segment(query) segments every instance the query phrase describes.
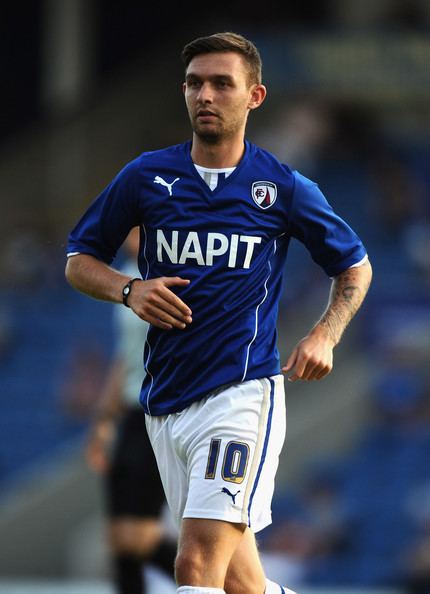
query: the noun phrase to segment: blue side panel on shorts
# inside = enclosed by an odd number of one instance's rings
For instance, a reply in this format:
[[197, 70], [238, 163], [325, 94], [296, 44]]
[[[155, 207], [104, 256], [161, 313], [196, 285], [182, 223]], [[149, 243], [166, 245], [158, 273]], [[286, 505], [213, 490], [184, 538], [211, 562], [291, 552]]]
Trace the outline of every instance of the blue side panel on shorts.
[[270, 389], [270, 405], [267, 423], [266, 432], [263, 448], [262, 454], [259, 466], [256, 477], [251, 494], [248, 509], [248, 526], [251, 526], [251, 519], [250, 519], [252, 503], [258, 484], [259, 480], [265, 460], [266, 456], [267, 450], [271, 429], [273, 412], [274, 404], [274, 393], [275, 385], [273, 380], [269, 379], [271, 388]]

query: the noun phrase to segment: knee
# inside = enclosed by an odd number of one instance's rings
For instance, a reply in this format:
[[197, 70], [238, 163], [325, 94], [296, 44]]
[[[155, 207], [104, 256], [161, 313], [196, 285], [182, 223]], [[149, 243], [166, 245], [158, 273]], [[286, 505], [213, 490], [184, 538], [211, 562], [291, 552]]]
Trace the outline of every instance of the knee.
[[144, 557], [146, 556], [146, 550], [142, 550], [139, 542], [131, 535], [127, 533], [116, 532], [111, 536], [109, 540], [110, 548], [113, 553], [118, 554], [134, 555]]
[[157, 547], [160, 541], [160, 534], [151, 530], [146, 529], [135, 522], [127, 520], [114, 522], [110, 526], [109, 537], [110, 547], [113, 552], [121, 554], [132, 554], [144, 558], [149, 557]]
[[203, 557], [199, 551], [194, 549], [189, 548], [186, 550], [180, 550], [175, 560], [175, 574], [176, 580], [179, 585], [184, 584], [190, 585], [195, 584], [201, 584], [205, 574]]

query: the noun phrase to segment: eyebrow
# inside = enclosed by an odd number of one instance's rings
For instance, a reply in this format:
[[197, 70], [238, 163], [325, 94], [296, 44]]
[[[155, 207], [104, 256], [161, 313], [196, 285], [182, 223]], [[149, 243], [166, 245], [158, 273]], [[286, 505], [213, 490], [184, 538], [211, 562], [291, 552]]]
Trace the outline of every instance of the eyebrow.
[[187, 82], [192, 80], [196, 80], [200, 81], [204, 78], [206, 78], [211, 81], [215, 81], [214, 82], [224, 80], [228, 81], [233, 82], [234, 78], [231, 75], [227, 74], [215, 74], [207, 77], [203, 77], [195, 73], [190, 72], [192, 73], [187, 73], [185, 79]]

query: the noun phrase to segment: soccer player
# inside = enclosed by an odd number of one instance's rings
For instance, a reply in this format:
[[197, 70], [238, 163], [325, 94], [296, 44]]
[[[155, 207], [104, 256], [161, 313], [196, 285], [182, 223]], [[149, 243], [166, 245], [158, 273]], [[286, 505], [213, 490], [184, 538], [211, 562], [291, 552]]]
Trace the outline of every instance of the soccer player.
[[[244, 139], [248, 114], [262, 105], [267, 91], [261, 80], [261, 60], [255, 44], [235, 33], [219, 33], [189, 42], [181, 53], [186, 68], [183, 90], [193, 132], [190, 142], [143, 154], [125, 166], [89, 208], [70, 234], [66, 275], [73, 287], [95, 298], [123, 303], [150, 324], [144, 351], [145, 378], [140, 397], [169, 505], [181, 528], [175, 568], [179, 594], [280, 594], [292, 591], [265, 578], [253, 535], [271, 522], [270, 506], [278, 460], [285, 436], [284, 371], [290, 381], [323, 379], [332, 369], [333, 350], [363, 300], [371, 280], [371, 269], [363, 243], [346, 223], [333, 212], [317, 185], [278, 161], [273, 155]], [[333, 282], [328, 304], [320, 319], [296, 346], [281, 369], [276, 344], [276, 323], [283, 268], [291, 237], [299, 239]], [[128, 277], [110, 266], [121, 243], [133, 225], [141, 225], [139, 265], [143, 281]]]
[[[142, 321], [128, 308], [117, 308], [114, 319], [117, 338], [116, 352], [108, 372], [103, 392], [97, 407], [96, 416], [91, 429], [86, 451], [88, 464], [95, 471], [105, 475], [106, 511], [109, 519], [108, 524], [109, 547], [112, 558], [113, 573], [116, 589], [119, 594], [143, 594], [147, 593], [145, 573], [146, 563], [152, 563], [173, 578], [174, 559], [176, 554], [176, 542], [166, 534], [162, 519], [165, 499], [157, 465], [145, 426], [145, 413], [138, 398], [143, 378], [145, 374], [142, 362], [142, 355], [149, 324]], [[124, 243], [128, 259], [121, 269], [125, 275], [138, 276], [137, 260], [139, 241], [139, 228], [134, 226]]]

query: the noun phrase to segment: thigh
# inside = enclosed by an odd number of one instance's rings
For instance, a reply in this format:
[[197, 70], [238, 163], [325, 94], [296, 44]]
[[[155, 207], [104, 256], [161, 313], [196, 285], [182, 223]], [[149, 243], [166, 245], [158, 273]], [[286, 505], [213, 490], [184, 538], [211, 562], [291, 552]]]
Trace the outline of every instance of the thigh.
[[189, 490], [183, 516], [187, 518], [205, 518], [248, 525], [256, 532], [271, 523], [271, 502], [279, 456], [285, 436], [285, 405], [282, 376], [253, 380], [232, 386], [192, 406], [179, 420], [181, 433], [188, 436], [184, 449], [187, 453], [187, 472], [189, 479]]
[[107, 497], [110, 516], [114, 518], [123, 517], [146, 518], [154, 518], [159, 516], [165, 500], [160, 477], [153, 450], [148, 437], [145, 422], [145, 413], [138, 409], [131, 409], [126, 413], [120, 426], [112, 457], [111, 467], [107, 476]]
[[172, 428], [177, 415], [155, 416], [154, 417], [147, 415], [146, 420], [146, 424], [149, 438], [153, 448], [159, 471], [166, 499], [173, 519], [178, 529], [179, 528], [183, 514], [188, 492], [188, 481], [186, 464], [184, 458], [178, 450], [172, 435]]

